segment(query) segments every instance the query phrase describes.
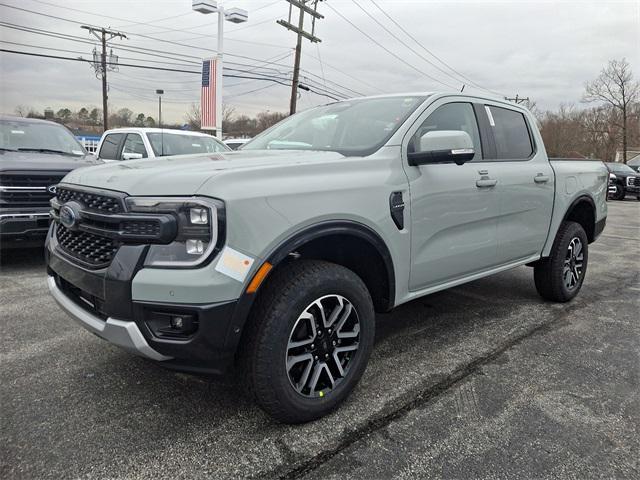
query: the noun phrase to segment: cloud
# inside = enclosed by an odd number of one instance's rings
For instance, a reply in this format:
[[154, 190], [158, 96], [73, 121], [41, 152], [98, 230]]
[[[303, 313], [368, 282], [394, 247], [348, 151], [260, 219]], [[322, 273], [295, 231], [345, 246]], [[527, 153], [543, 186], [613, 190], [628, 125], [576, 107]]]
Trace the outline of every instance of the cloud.
[[[448, 68], [426, 53], [423, 46], [475, 83], [499, 93], [532, 97], [541, 108], [555, 108], [559, 103], [580, 101], [584, 82], [595, 77], [608, 59], [627, 57], [639, 77], [640, 9], [638, 2], [527, 2], [375, 1], [420, 42], [420, 46], [405, 36], [368, 0], [357, 0], [365, 9], [418, 52], [449, 72]], [[198, 60], [190, 56], [210, 56], [206, 49], [216, 49], [216, 16], [190, 12], [190, 1], [98, 1], [25, 0], [11, 5], [64, 18], [68, 21], [49, 18], [0, 6], [3, 21], [93, 39], [73, 21], [110, 26], [129, 32], [129, 39], [110, 42], [121, 63], [140, 63], [137, 59], [164, 60], [118, 49], [130, 46], [157, 49], [190, 62]], [[452, 71], [449, 77], [423, 60], [387, 33], [350, 0], [331, 0], [326, 2], [402, 59], [394, 58], [321, 3], [319, 9], [326, 17], [316, 23], [316, 33], [323, 41], [317, 45], [304, 41], [302, 65], [321, 86], [325, 77], [327, 88], [339, 88], [331, 81], [366, 95], [387, 92], [440, 90], [445, 87], [413, 70], [410, 65], [460, 89], [464, 80]], [[1, 111], [11, 113], [17, 104], [27, 104], [39, 109], [101, 105], [101, 85], [88, 64], [0, 53]], [[287, 17], [287, 2], [226, 0], [229, 5], [243, 7], [250, 11], [250, 23], [237, 26], [226, 22], [225, 61], [243, 64], [257, 63], [239, 56], [264, 59], [280, 57], [273, 74], [290, 76], [295, 35], [276, 24], [274, 19]], [[199, 102], [199, 76], [122, 67], [110, 75], [110, 104], [154, 116], [157, 108], [155, 88], [164, 88], [163, 118], [180, 122], [192, 102]], [[236, 108], [236, 112], [252, 114], [262, 110], [287, 111], [290, 88], [280, 86], [266, 88], [265, 82], [225, 79], [225, 100]], [[90, 59], [92, 45], [0, 28], [2, 48]], [[327, 98], [301, 91], [300, 109], [326, 102]], [[199, 47], [191, 48], [141, 38], [138, 33]], [[5, 42], [21, 43], [77, 52], [63, 52], [13, 45]], [[143, 23], [171, 16], [176, 17], [148, 24]], [[228, 68], [249, 68], [227, 63]], [[94, 15], [71, 10], [86, 10]]]

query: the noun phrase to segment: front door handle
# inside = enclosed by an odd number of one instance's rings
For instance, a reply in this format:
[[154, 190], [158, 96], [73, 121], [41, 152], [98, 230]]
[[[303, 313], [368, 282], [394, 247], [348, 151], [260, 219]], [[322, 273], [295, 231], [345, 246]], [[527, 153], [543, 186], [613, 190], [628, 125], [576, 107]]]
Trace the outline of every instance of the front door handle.
[[476, 186], [479, 188], [488, 188], [493, 187], [497, 184], [497, 180], [495, 179], [480, 179], [476, 181]]
[[534, 178], [535, 183], [545, 183], [549, 181], [549, 176], [547, 175], [541, 174], [537, 174]]

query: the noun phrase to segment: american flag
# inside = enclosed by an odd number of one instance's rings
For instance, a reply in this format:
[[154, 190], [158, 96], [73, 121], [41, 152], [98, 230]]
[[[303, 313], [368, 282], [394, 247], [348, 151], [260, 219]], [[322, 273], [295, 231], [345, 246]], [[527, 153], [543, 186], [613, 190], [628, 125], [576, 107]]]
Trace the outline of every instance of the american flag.
[[216, 129], [216, 73], [218, 66], [217, 58], [203, 60], [202, 71], [201, 104], [201, 129], [212, 130]]

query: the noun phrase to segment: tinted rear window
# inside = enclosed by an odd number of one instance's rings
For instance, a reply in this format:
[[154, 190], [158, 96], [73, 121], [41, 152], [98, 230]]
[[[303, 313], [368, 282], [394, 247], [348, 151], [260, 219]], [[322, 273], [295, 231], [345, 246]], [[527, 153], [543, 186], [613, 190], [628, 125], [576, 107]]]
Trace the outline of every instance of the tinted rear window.
[[492, 106], [487, 106], [487, 111], [494, 135], [496, 143], [497, 155], [497, 159], [514, 160], [528, 159], [533, 152], [533, 147], [527, 124], [524, 116], [522, 113], [508, 109]]

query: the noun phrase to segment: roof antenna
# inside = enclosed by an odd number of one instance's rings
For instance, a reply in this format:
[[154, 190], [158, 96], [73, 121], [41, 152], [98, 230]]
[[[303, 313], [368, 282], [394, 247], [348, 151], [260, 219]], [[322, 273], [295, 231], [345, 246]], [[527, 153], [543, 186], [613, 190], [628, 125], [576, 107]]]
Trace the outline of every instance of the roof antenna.
[[460, 91], [461, 92], [463, 92], [466, 85], [464, 83]]

